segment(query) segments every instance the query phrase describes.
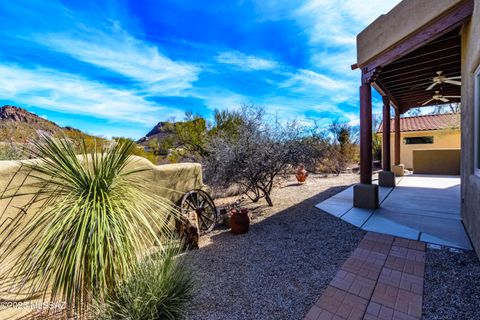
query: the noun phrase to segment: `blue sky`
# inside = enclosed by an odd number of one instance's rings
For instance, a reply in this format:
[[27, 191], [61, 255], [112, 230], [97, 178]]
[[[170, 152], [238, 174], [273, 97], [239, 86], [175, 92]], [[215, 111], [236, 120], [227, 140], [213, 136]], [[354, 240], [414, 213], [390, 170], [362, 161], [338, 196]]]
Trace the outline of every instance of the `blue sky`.
[[[69, 125], [96, 135], [140, 138], [159, 121], [171, 119], [182, 120], [185, 111], [192, 111], [211, 119], [214, 109], [238, 108], [242, 103], [261, 105], [283, 119], [305, 121], [313, 118], [324, 123], [337, 119], [354, 123], [358, 120], [358, 99], [359, 71], [350, 71], [350, 65], [356, 62], [355, 35], [377, 17], [393, 8], [400, 0], [328, 0], [250, 1], [246, 0], [172, 1], [167, 0], [105, 1], [0, 1], [0, 103], [17, 105], [64, 126]], [[375, 95], [374, 110], [380, 111], [380, 100]]]

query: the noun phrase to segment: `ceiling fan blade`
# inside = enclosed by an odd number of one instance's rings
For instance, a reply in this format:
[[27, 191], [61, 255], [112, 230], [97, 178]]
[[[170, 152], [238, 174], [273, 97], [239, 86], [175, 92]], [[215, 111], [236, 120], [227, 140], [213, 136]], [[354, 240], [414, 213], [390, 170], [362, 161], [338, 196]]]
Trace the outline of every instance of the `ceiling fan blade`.
[[452, 80], [446, 79], [442, 82], [456, 85], [461, 86], [461, 82], [456, 80]]
[[445, 97], [439, 97], [438, 100], [445, 102], [451, 101]]
[[443, 96], [446, 98], [457, 98], [455, 99], [460, 98], [461, 98], [461, 96]]
[[427, 91], [428, 91], [434, 88], [437, 83], [435, 82], [431, 84], [426, 90]]
[[448, 77], [445, 79], [452, 79], [450, 80], [456, 79], [460, 79], [463, 77], [459, 76], [455, 76], [453, 77]]
[[423, 106], [429, 103], [435, 99], [431, 99], [429, 100], [425, 101], [427, 102], [422, 103], [422, 107]]

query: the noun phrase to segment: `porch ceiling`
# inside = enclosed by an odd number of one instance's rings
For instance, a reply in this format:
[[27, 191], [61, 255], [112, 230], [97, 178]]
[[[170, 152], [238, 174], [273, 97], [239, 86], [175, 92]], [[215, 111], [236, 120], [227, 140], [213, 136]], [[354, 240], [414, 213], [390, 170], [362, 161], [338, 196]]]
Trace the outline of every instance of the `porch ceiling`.
[[[376, 87], [388, 94], [401, 113], [406, 112], [409, 108], [422, 107], [423, 103], [432, 98], [436, 91], [445, 96], [461, 96], [461, 86], [444, 83], [435, 86], [432, 90], [426, 91], [437, 71], [443, 71], [443, 75], [449, 77], [461, 75], [461, 45], [460, 26], [449, 32], [427, 43], [421, 47], [383, 67], [382, 67], [375, 80]], [[438, 105], [440, 101], [433, 101], [424, 106]], [[460, 99], [453, 98], [449, 98], [450, 102], [460, 102]]]

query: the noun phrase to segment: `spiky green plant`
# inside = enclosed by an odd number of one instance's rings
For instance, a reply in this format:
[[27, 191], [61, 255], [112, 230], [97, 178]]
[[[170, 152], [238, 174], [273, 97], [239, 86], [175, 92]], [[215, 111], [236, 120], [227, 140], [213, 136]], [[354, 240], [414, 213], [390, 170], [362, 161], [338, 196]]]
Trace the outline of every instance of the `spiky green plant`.
[[154, 245], [161, 245], [160, 237], [168, 232], [167, 221], [169, 216], [176, 214], [168, 202], [149, 192], [143, 173], [146, 169], [134, 169], [132, 154], [135, 144], [128, 140], [108, 145], [88, 153], [85, 146], [81, 155], [77, 155], [68, 140], [44, 136], [39, 142], [33, 142], [32, 154], [42, 160], [26, 163], [20, 171], [27, 176], [20, 185], [5, 192], [3, 198], [28, 196], [31, 200], [20, 208], [22, 218], [15, 223], [10, 223], [12, 237], [0, 243], [3, 261], [14, 258], [9, 274], [14, 280], [15, 290], [32, 293], [44, 293], [44, 299], [66, 302], [70, 313], [84, 314], [85, 308], [93, 298], [102, 299], [110, 293], [118, 282], [130, 275], [142, 251]]
[[109, 320], [123, 319], [138, 320], [180, 319], [184, 316], [186, 305], [191, 298], [194, 283], [192, 274], [183, 258], [178, 256], [181, 250], [181, 246], [173, 246], [147, 257], [138, 264], [130, 276], [123, 282], [103, 301], [96, 302], [98, 307], [94, 315], [94, 319]]

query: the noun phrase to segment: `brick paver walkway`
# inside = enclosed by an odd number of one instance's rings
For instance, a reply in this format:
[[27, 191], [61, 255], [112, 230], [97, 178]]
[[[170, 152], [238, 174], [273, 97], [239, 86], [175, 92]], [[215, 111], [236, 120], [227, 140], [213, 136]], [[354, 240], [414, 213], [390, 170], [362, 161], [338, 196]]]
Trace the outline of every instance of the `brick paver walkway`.
[[412, 320], [421, 319], [422, 312], [423, 287], [425, 263], [425, 244], [421, 242], [370, 232], [365, 236], [351, 256], [347, 259], [320, 298], [305, 316], [304, 320], [353, 320], [357, 319], [374, 320]]

